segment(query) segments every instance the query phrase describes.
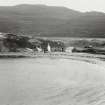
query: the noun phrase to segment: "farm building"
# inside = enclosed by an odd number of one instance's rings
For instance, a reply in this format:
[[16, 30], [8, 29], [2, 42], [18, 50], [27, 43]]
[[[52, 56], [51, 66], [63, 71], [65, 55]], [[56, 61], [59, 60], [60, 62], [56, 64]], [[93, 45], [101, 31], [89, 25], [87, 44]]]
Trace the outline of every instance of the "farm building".
[[74, 48], [75, 47], [67, 47], [65, 50], [65, 52], [70, 53], [72, 53]]

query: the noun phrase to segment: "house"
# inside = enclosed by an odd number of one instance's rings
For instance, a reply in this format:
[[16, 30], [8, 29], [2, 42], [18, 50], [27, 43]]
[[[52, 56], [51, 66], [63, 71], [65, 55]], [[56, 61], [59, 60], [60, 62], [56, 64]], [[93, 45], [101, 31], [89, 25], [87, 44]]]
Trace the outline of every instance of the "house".
[[72, 53], [74, 48], [75, 47], [67, 47], [65, 50], [65, 52], [70, 53]]
[[51, 52], [51, 47], [48, 42], [47, 51], [50, 52]]
[[36, 48], [38, 52], [42, 52], [42, 49], [40, 47], [36, 47]]
[[65, 51], [65, 47], [64, 43], [63, 43], [59, 41], [52, 41], [51, 45], [50, 43], [51, 49], [51, 51], [54, 52], [64, 52]]
[[30, 45], [29, 47], [35, 51], [38, 52], [42, 52], [41, 43], [38, 39], [32, 38], [34, 39], [30, 39], [29, 41]]

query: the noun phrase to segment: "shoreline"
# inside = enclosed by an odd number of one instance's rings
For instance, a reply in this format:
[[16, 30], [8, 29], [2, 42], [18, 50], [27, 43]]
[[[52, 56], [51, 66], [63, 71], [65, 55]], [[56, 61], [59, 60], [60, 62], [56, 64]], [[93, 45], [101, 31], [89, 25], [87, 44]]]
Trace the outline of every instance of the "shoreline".
[[13, 52], [8, 52], [10, 53], [0, 53], [0, 58], [1, 58], [5, 57], [4, 58], [8, 57], [6, 58], [11, 57], [11, 58], [14, 57], [14, 58], [17, 57], [15, 58], [21, 57], [19, 58], [24, 57], [30, 58], [39, 57], [67, 57], [65, 58], [73, 57], [77, 57], [88, 58], [93, 59], [94, 58], [101, 59], [105, 59], [105, 55], [92, 54], [86, 53], [72, 53], [58, 52], [44, 53], [19, 53], [15, 52], [17, 53]]
[[105, 55], [98, 55], [94, 54], [82, 53], [72, 53], [58, 52], [44, 53], [17, 53], [12, 52], [8, 53], [0, 53], [0, 57], [2, 60], [2, 58], [6, 59], [11, 58], [43, 58], [47, 57], [54, 58], [59, 59], [57, 58], [62, 59], [69, 59], [74, 60], [83, 61], [94, 64], [98, 64], [97, 63], [102, 61], [103, 63], [105, 60]]

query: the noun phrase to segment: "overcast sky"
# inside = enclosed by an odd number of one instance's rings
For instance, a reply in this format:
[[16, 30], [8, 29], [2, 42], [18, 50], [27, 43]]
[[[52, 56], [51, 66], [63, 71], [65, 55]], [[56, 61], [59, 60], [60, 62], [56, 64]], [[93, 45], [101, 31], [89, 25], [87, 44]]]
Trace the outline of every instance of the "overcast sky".
[[3, 5], [1, 6], [6, 5], [10, 5], [25, 4], [43, 4], [57, 6], [63, 6], [73, 9], [81, 11], [100, 11], [105, 12], [105, 0], [0, 0], [0, 5]]

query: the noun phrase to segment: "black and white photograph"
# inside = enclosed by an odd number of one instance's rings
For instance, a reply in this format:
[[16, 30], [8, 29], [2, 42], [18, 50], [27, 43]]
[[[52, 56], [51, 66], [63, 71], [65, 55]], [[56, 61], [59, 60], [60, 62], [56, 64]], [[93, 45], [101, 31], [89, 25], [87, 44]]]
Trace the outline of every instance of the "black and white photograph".
[[105, 105], [105, 0], [0, 0], [0, 105]]

